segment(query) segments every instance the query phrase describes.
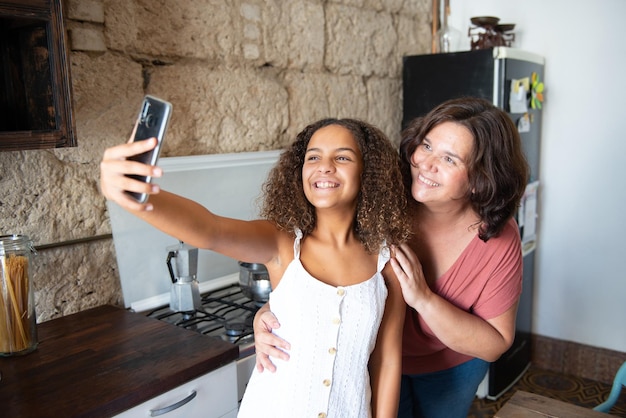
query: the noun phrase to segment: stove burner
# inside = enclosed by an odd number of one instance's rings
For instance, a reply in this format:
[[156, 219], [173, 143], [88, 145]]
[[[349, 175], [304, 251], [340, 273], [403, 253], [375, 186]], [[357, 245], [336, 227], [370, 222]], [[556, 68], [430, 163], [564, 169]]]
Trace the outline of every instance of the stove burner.
[[228, 336], [233, 337], [237, 337], [241, 336], [248, 327], [244, 323], [238, 322], [234, 322], [236, 323], [229, 323], [225, 324], [225, 334]]
[[259, 308], [259, 304], [243, 294], [238, 284], [233, 284], [206, 293], [201, 296], [201, 305], [196, 311], [186, 312], [178, 312], [171, 310], [169, 306], [161, 307], [145, 314], [146, 315], [207, 336], [220, 339], [240, 346], [240, 350], [246, 350], [253, 342], [253, 318]]

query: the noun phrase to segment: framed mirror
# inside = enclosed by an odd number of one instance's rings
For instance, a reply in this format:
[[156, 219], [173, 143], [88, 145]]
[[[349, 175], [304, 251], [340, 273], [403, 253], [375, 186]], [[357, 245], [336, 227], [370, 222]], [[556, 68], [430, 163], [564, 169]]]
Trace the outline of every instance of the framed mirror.
[[72, 112], [71, 85], [61, 0], [0, 0], [0, 151], [7, 151], [67, 147], [76, 146], [75, 127]]

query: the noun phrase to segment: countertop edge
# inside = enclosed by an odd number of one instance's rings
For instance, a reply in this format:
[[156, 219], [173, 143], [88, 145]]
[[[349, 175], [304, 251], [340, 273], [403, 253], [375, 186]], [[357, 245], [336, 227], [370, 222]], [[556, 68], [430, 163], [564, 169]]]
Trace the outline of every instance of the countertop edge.
[[38, 324], [39, 346], [34, 352], [22, 356], [0, 357], [0, 401], [4, 413], [17, 416], [57, 417], [62, 416], [85, 417], [108, 417], [125, 411], [237, 360], [240, 351], [236, 345], [223, 341], [218, 341], [189, 330], [112, 305], [104, 305]]

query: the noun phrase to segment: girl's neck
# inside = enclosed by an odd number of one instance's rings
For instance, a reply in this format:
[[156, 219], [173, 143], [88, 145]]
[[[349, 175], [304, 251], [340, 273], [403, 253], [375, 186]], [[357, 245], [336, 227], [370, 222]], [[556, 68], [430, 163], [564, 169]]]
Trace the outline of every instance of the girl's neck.
[[312, 235], [325, 242], [329, 242], [334, 243], [335, 246], [341, 246], [345, 245], [355, 238], [353, 225], [354, 223], [354, 215], [329, 214], [328, 212], [322, 213], [318, 211], [316, 225], [311, 234]]

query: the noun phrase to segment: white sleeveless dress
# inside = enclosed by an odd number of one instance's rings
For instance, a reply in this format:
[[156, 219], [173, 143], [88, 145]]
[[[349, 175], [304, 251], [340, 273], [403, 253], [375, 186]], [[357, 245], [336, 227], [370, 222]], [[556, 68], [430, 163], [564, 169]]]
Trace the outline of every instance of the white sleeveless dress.
[[304, 268], [299, 258], [302, 233], [297, 229], [294, 245], [294, 259], [287, 268], [279, 284], [270, 295], [270, 307], [282, 326], [273, 332], [291, 343], [290, 358], [287, 362], [271, 357], [278, 370], [274, 373], [253, 371], [239, 410], [238, 418], [371, 418], [371, 392], [368, 368], [369, 357], [375, 346], [378, 329], [382, 319], [387, 291], [381, 271], [389, 259], [389, 249], [383, 245], [378, 258], [377, 272], [369, 279], [356, 285], [337, 287], [326, 284], [311, 276]]

